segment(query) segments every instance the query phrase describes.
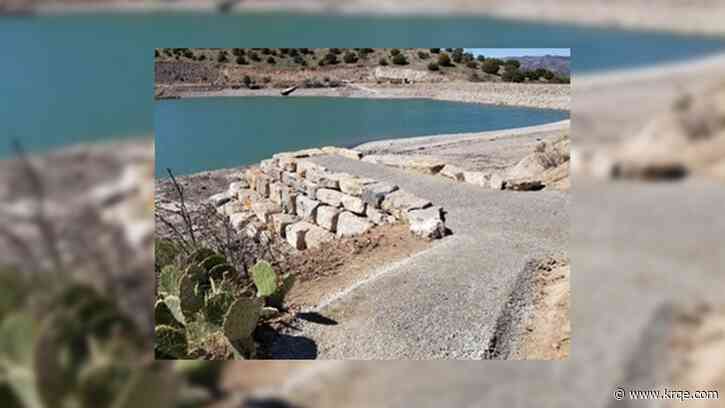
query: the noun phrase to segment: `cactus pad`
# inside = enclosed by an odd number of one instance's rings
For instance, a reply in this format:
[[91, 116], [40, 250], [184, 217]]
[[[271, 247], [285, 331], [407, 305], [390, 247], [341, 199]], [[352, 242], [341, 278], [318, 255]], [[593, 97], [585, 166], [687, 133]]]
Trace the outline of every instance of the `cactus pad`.
[[205, 259], [216, 254], [214, 251], [208, 248], [199, 248], [190, 255], [186, 260], [186, 265], [196, 265], [200, 263]]
[[225, 279], [229, 277], [233, 277], [236, 273], [236, 269], [231, 265], [226, 263], [216, 265], [207, 271], [210, 279], [221, 280]]
[[220, 326], [222, 325], [226, 314], [234, 300], [233, 296], [229, 293], [225, 292], [220, 292], [209, 295], [206, 299], [204, 311], [207, 320], [211, 323]]
[[258, 296], [263, 297], [271, 296], [277, 289], [277, 277], [270, 263], [265, 261], [258, 261], [251, 269], [252, 278], [257, 288]]
[[178, 296], [179, 292], [179, 282], [181, 275], [181, 270], [173, 265], [166, 265], [161, 271], [159, 275], [159, 283], [158, 281], [159, 292], [168, 295], [173, 295]]
[[174, 326], [177, 322], [175, 318], [170, 309], [164, 300], [158, 300], [155, 304], [154, 312], [155, 322], [156, 325], [165, 325]]
[[204, 270], [209, 271], [214, 267], [218, 265], [222, 264], [226, 262], [226, 258], [221, 255], [216, 254], [208, 257], [203, 260], [199, 264]]
[[185, 331], [182, 329], [166, 325], [157, 325], [155, 328], [155, 342], [156, 358], [165, 359], [183, 359], [187, 354], [187, 341]]
[[278, 289], [267, 300], [267, 304], [276, 308], [281, 309], [284, 307], [284, 301], [286, 296], [294, 285], [296, 279], [295, 275], [287, 274], [282, 279], [282, 281]]
[[247, 298], [242, 297], [236, 300], [229, 309], [225, 317], [223, 325], [224, 334], [232, 341], [250, 337], [255, 330], [263, 304], [260, 300]]
[[194, 316], [203, 306], [203, 296], [196, 293], [196, 282], [193, 277], [193, 276], [187, 273], [180, 279], [180, 294], [179, 298], [180, 302], [180, 308], [184, 316], [186, 321], [193, 320]]

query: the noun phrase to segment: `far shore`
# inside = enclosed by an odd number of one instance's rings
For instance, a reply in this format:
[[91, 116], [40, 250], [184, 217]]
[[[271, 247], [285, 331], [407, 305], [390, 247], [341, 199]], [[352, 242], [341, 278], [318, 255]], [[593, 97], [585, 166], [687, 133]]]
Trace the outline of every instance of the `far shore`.
[[[420, 98], [458, 102], [513, 106], [547, 109], [570, 110], [571, 88], [569, 84], [526, 84], [481, 82], [477, 83], [457, 81], [439, 83], [419, 83], [400, 86], [380, 85], [374, 83], [353, 83], [337, 88], [299, 88], [290, 97], [317, 96], [363, 98], [403, 99]], [[157, 85], [158, 89], [164, 91], [166, 97], [190, 98], [195, 97], [236, 97], [259, 96], [280, 96], [280, 88], [267, 88], [255, 90], [247, 89], [225, 89], [216, 91], [183, 89], [176, 89], [172, 86]]]

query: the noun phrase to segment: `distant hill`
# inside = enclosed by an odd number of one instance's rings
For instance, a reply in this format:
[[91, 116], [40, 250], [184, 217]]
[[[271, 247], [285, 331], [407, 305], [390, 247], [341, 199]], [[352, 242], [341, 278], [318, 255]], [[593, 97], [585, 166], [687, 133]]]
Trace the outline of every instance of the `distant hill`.
[[521, 64], [521, 70], [533, 70], [541, 68], [564, 75], [570, 75], [570, 57], [546, 55], [547, 56], [530, 56], [510, 57], [504, 59], [511, 59], [518, 60]]

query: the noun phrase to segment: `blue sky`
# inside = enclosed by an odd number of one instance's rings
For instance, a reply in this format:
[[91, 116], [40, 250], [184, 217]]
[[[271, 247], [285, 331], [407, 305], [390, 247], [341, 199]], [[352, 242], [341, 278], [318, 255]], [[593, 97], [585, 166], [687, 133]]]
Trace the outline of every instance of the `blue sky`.
[[465, 51], [473, 53], [475, 55], [483, 55], [487, 57], [493, 57], [497, 58], [513, 56], [542, 56], [547, 55], [570, 56], [570, 48], [466, 48]]

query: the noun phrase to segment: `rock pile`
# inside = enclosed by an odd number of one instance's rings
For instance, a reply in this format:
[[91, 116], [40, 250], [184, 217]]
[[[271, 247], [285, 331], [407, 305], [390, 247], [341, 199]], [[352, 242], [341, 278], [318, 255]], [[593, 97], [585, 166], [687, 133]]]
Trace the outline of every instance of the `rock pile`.
[[283, 238], [293, 247], [299, 250], [318, 247], [335, 239], [359, 235], [378, 225], [400, 222], [408, 223], [412, 232], [424, 238], [436, 239], [444, 236], [446, 232], [442, 208], [433, 206], [431, 202], [399, 189], [397, 185], [343, 173], [334, 172], [308, 159], [313, 156], [335, 154], [354, 159], [361, 159], [362, 155], [355, 150], [331, 147], [278, 154], [245, 171], [241, 181], [231, 183], [227, 191], [210, 197], [210, 201], [216, 205], [220, 213], [228, 217], [233, 227], [259, 240], [270, 240], [272, 232]]

